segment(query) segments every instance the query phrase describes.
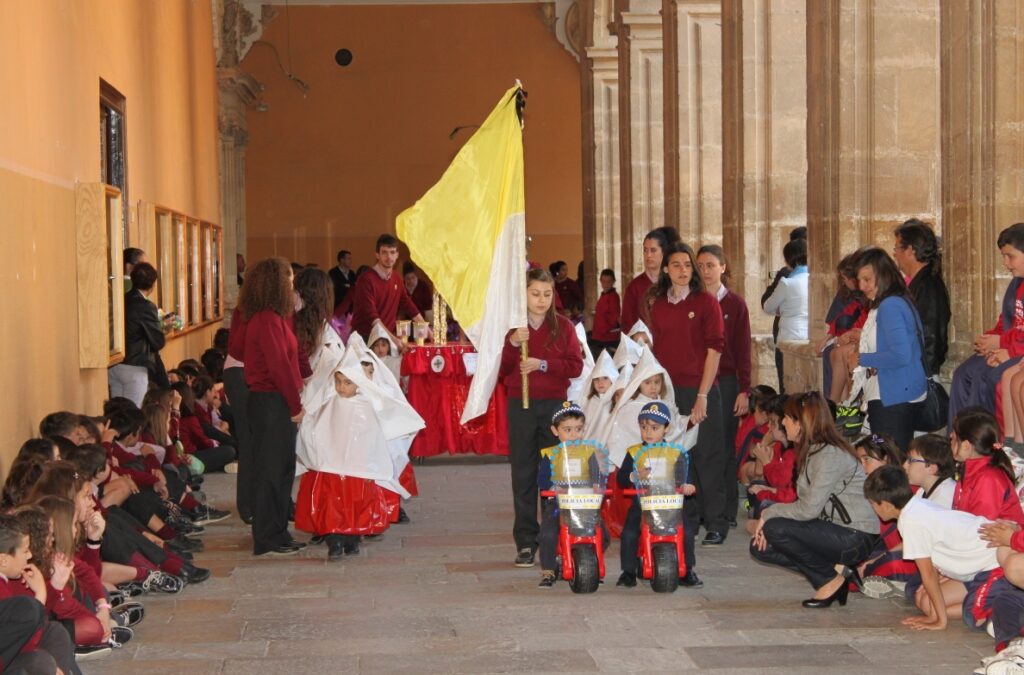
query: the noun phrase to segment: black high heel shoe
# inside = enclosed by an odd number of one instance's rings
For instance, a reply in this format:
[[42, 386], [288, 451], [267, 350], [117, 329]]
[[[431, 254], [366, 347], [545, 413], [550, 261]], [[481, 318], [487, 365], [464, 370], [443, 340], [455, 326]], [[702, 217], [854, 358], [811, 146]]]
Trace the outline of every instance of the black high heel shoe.
[[842, 575], [848, 582], [852, 582], [856, 587], [859, 592], [863, 592], [864, 588], [864, 583], [860, 575], [854, 567], [844, 567]]
[[815, 609], [831, 607], [834, 602], [838, 602], [839, 606], [845, 606], [847, 602], [849, 590], [849, 586], [845, 579], [840, 586], [832, 595], [824, 599], [817, 599], [813, 598], [802, 601], [802, 607]]

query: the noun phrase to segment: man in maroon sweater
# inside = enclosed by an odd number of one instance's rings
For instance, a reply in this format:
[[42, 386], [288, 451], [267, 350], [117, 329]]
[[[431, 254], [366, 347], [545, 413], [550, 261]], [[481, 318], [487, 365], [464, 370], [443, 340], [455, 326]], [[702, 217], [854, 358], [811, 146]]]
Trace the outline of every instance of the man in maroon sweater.
[[376, 253], [377, 263], [359, 277], [353, 290], [353, 303], [352, 328], [366, 341], [375, 323], [380, 323], [404, 352], [407, 348], [406, 342], [394, 335], [398, 311], [400, 307], [415, 320], [423, 320], [422, 315], [405, 289], [403, 280], [393, 271], [398, 259], [398, 240], [390, 234], [381, 234], [376, 243]]

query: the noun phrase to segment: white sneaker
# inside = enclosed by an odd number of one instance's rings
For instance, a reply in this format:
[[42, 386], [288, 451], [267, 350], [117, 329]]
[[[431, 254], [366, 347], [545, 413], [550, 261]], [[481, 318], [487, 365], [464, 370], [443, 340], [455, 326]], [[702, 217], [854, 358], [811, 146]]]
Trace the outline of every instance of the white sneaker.
[[862, 593], [867, 597], [874, 599], [881, 599], [893, 597], [901, 597], [904, 595], [905, 583], [895, 581], [879, 576], [868, 576], [863, 580]]
[[1024, 675], [1024, 658], [1020, 657], [1013, 657], [1006, 659], [999, 659], [974, 670], [975, 675]]
[[984, 674], [986, 672], [985, 668], [990, 665], [1000, 661], [1011, 659], [1024, 659], [1024, 638], [1013, 638], [1003, 650], [995, 654], [981, 659], [982, 667], [976, 670], [975, 673], [980, 673]]
[[229, 462], [223, 469], [224, 473], [231, 474], [238, 474], [238, 462]]

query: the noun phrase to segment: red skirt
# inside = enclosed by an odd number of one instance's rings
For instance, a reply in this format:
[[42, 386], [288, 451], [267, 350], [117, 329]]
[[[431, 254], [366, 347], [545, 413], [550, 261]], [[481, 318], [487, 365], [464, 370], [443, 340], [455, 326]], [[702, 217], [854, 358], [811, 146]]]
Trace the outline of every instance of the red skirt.
[[400, 475], [399, 480], [400, 485], [413, 496], [418, 496], [418, 486], [414, 472], [412, 461], [410, 461], [406, 466]]
[[337, 534], [364, 535], [380, 534], [388, 528], [390, 514], [385, 492], [372, 481], [329, 473], [311, 471], [302, 475], [297, 499], [295, 524], [297, 529], [317, 535]]

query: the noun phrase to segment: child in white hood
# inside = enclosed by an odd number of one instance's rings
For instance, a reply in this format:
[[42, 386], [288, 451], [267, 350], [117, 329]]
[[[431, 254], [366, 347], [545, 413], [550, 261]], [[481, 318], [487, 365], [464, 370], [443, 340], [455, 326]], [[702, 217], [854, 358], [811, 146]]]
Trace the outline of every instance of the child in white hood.
[[581, 346], [583, 359], [583, 369], [578, 377], [570, 379], [570, 383], [567, 394], [566, 399], [582, 406], [590, 383], [590, 376], [595, 364], [594, 357], [590, 349], [583, 324], [576, 324], [575, 329]]
[[590, 373], [584, 388], [585, 394], [582, 403], [586, 421], [584, 432], [584, 438], [592, 438], [603, 426], [612, 409], [614, 390], [614, 386], [618, 380], [620, 375], [613, 363], [612, 358], [607, 351], [602, 351]]
[[350, 344], [330, 383], [333, 393], [324, 394], [324, 402], [316, 412], [308, 412], [298, 431], [303, 440], [297, 455], [303, 471], [296, 506], [296, 527], [322, 537], [328, 542], [328, 560], [339, 560], [344, 553], [358, 554], [360, 536], [380, 534], [388, 527], [388, 508], [385, 489], [409, 496], [395, 479], [395, 464], [388, 446], [389, 441], [415, 432], [424, 427], [423, 419], [367, 377], [361, 363], [360, 348]]
[[367, 344], [370, 349], [388, 368], [396, 380], [401, 386], [401, 348], [395, 341], [391, 334], [386, 331], [381, 324], [376, 323], [371, 331]]

